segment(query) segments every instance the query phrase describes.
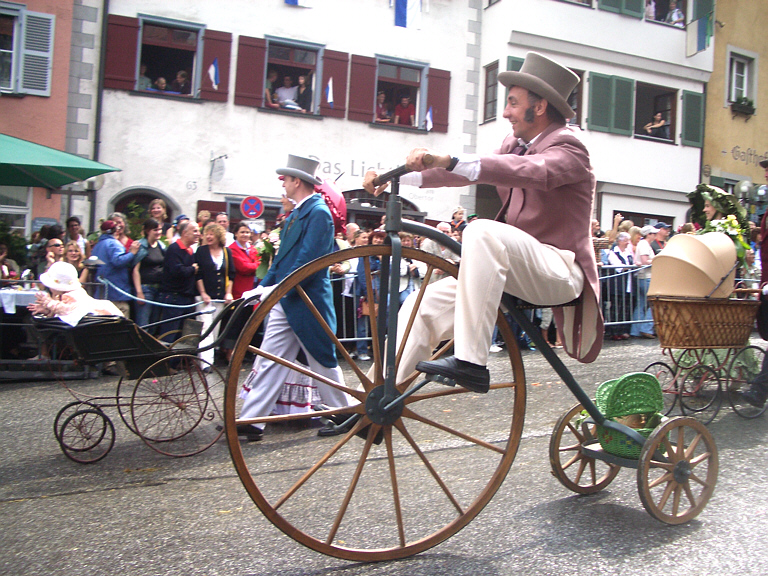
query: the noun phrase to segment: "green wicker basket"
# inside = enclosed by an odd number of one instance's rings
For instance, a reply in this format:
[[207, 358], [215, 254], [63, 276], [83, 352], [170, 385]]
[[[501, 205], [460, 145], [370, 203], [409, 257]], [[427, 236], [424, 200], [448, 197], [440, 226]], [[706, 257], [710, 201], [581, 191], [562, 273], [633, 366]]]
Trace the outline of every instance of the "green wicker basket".
[[[661, 387], [656, 377], [651, 374], [640, 372], [628, 374], [618, 379], [604, 382], [597, 390], [595, 404], [605, 417], [612, 420], [627, 416], [639, 414], [646, 416], [646, 421], [659, 421], [663, 407], [663, 400]], [[639, 459], [641, 448], [625, 434], [597, 425], [596, 432], [600, 444], [605, 451], [614, 455], [630, 459]], [[638, 433], [647, 438], [656, 426], [636, 429]]]

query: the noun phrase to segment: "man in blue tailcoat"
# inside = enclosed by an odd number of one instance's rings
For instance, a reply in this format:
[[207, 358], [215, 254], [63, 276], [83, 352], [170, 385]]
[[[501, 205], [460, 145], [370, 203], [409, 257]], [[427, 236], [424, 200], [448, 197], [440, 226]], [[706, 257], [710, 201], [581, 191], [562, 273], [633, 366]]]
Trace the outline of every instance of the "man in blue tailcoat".
[[[321, 195], [315, 193], [314, 186], [323, 183], [315, 175], [320, 162], [289, 154], [287, 167], [276, 170], [282, 176], [286, 196], [297, 204], [285, 220], [279, 250], [267, 274], [258, 287], [242, 296], [260, 295], [263, 301], [279, 282], [304, 264], [332, 252], [334, 241], [334, 226], [331, 214]], [[268, 313], [262, 349], [278, 357], [294, 362], [301, 348], [305, 353], [311, 370], [344, 386], [344, 378], [336, 358], [334, 344], [296, 292], [292, 290]], [[258, 355], [251, 372], [244, 385], [245, 394], [240, 419], [270, 415], [291, 370]], [[328, 270], [323, 270], [302, 281], [302, 287], [334, 334], [336, 329], [336, 319]], [[326, 404], [337, 407], [351, 405], [352, 398], [340, 390], [316, 380], [321, 397]], [[249, 440], [261, 440], [263, 425], [238, 425], [238, 433], [247, 436]]]

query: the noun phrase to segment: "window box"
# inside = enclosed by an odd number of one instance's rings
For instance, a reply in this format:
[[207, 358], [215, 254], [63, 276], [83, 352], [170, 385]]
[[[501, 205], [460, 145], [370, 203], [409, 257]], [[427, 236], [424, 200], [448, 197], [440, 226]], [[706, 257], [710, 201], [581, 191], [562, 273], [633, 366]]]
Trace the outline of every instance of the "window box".
[[743, 103], [732, 102], [730, 106], [732, 111], [734, 115], [739, 114], [747, 116], [751, 116], [754, 115], [756, 110], [754, 106], [749, 104]]

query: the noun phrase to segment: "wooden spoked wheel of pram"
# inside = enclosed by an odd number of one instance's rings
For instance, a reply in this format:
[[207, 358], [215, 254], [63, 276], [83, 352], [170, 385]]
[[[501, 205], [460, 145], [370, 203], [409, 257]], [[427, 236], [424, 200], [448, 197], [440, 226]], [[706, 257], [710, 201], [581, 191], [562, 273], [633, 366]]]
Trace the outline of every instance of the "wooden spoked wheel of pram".
[[620, 471], [622, 467], [593, 458], [583, 453], [581, 449], [583, 444], [596, 438], [596, 425], [592, 423], [583, 423], [586, 417], [582, 404], [577, 404], [565, 413], [557, 422], [550, 438], [549, 454], [552, 471], [556, 478], [567, 488], [577, 493], [584, 494], [591, 494], [599, 491], [609, 485]]
[[[270, 521], [296, 541], [324, 554], [356, 561], [374, 561], [408, 557], [442, 542], [470, 522], [495, 494], [513, 462], [522, 433], [525, 405], [524, 369], [513, 332], [500, 312], [498, 326], [507, 347], [503, 358], [490, 358], [491, 389], [487, 395], [476, 394], [430, 382], [405, 400], [402, 413], [389, 423], [375, 424], [367, 415], [366, 402], [376, 401], [384, 381], [376, 317], [370, 319], [374, 353], [372, 362], [355, 361], [329, 328], [345, 378], [344, 390], [360, 403], [352, 407], [241, 420], [238, 396], [243, 380], [253, 367], [247, 353], [260, 361], [276, 361], [311, 377], [313, 372], [286, 359], [269, 356], [251, 342], [270, 311], [289, 290], [303, 291], [300, 284], [310, 276], [353, 258], [362, 258], [367, 286], [372, 286], [371, 258], [389, 258], [391, 246], [375, 245], [339, 251], [309, 263], [289, 276], [256, 308], [240, 336], [232, 357], [225, 398], [225, 426], [232, 459], [247, 492]], [[425, 283], [417, 294], [412, 316], [400, 329], [405, 341], [411, 336], [410, 325], [419, 312], [426, 282], [438, 269], [455, 278], [457, 266], [422, 251], [403, 248], [403, 256], [426, 265]], [[348, 433], [332, 437], [318, 437], [316, 430], [324, 416], [343, 419], [354, 414], [361, 416]], [[236, 424], [266, 423], [265, 435], [259, 443], [238, 440]], [[415, 372], [396, 384], [400, 393], [422, 380]], [[436, 348], [433, 357], [451, 354], [451, 340]], [[315, 307], [304, 294], [303, 301], [316, 315]]]
[[697, 516], [707, 504], [715, 488], [719, 468], [717, 448], [713, 436], [702, 422], [690, 417], [676, 417], [668, 420], [653, 431], [643, 446], [638, 463], [637, 478], [639, 495], [644, 507], [651, 516], [667, 524], [680, 524], [688, 522]]

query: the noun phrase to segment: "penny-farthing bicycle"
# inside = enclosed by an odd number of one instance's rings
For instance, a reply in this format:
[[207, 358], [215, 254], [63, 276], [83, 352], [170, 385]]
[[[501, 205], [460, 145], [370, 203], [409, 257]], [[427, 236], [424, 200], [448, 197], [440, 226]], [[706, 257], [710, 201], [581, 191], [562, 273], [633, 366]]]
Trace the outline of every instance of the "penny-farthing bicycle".
[[[491, 390], [485, 395], [424, 380], [416, 371], [397, 381], [396, 372], [430, 278], [438, 272], [457, 277], [456, 265], [419, 250], [402, 247], [397, 233], [402, 230], [433, 239], [460, 254], [460, 245], [438, 231], [418, 223], [402, 221], [398, 177], [407, 171], [403, 166], [379, 177], [379, 182], [393, 181], [387, 208], [385, 244], [338, 251], [311, 262], [288, 276], [254, 311], [233, 352], [225, 395], [225, 430], [234, 465], [250, 497], [271, 522], [295, 540], [321, 553], [356, 561], [389, 560], [413, 555], [440, 543], [468, 524], [494, 496], [512, 465], [522, 436], [526, 394], [523, 364], [515, 336], [500, 310], [496, 323], [507, 347], [504, 361], [490, 361]], [[356, 363], [323, 320], [302, 289], [302, 280], [350, 258], [362, 258], [369, 295], [373, 293], [372, 259], [381, 259], [378, 315], [370, 318], [374, 362]], [[343, 390], [359, 402], [352, 407], [239, 420], [238, 394], [242, 379], [252, 365], [245, 358], [248, 351]], [[345, 386], [324, 379], [304, 366], [269, 354], [250, 342], [274, 305], [290, 291], [295, 289], [334, 342], [345, 377]], [[606, 463], [580, 450], [579, 442], [592, 439], [584, 426], [581, 433], [568, 417], [555, 430], [553, 469], [561, 482], [578, 492], [594, 492], [611, 482], [620, 464]], [[515, 303], [507, 300], [505, 306], [537, 344], [596, 423], [623, 431], [641, 445], [646, 440], [637, 433], [604, 418]], [[398, 325], [397, 306], [387, 306], [389, 293], [397, 300], [401, 257], [423, 263], [427, 270], [411, 314]], [[318, 417], [332, 418], [336, 423], [354, 424], [345, 434], [331, 438], [318, 437], [310, 425]], [[241, 443], [237, 438], [236, 424], [269, 424], [269, 432], [260, 443]], [[696, 513], [706, 502], [715, 483], [708, 478], [707, 489], [694, 495]], [[452, 353], [451, 339], [433, 351], [432, 358]], [[608, 470], [608, 481], [597, 472], [598, 465]]]

